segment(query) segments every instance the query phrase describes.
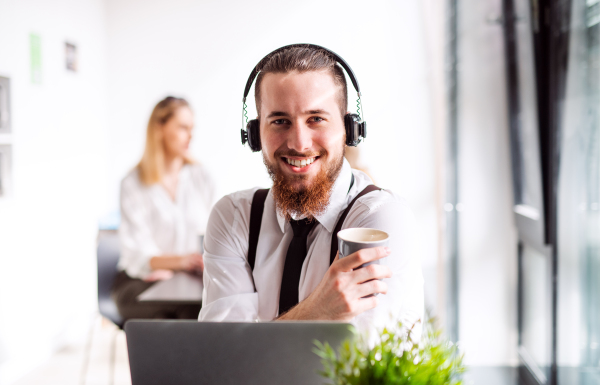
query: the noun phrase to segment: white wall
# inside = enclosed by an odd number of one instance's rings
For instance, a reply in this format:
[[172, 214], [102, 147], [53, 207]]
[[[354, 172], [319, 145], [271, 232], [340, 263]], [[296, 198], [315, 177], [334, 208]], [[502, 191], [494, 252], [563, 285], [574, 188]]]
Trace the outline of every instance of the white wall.
[[[0, 141], [13, 145], [13, 195], [0, 201], [0, 384], [9, 383], [77, 334], [81, 334], [95, 306], [95, 242], [98, 215], [105, 210], [103, 187], [106, 183], [104, 137], [106, 103], [105, 34], [104, 6], [101, 0], [58, 0], [50, 2], [42, 0], [0, 0], [0, 76], [10, 77], [12, 82], [12, 112], [13, 134], [1, 137]], [[42, 51], [42, 85], [30, 83], [29, 33], [41, 35]], [[65, 41], [75, 43], [79, 50], [79, 73], [69, 73], [65, 68]]]
[[[118, 181], [141, 157], [147, 120], [154, 104], [169, 93], [188, 98], [196, 113], [196, 130], [192, 148], [194, 154], [218, 177], [222, 194], [256, 186], [270, 186], [270, 181], [262, 163], [261, 153], [253, 153], [240, 143], [242, 96], [245, 83], [252, 69], [263, 56], [276, 48], [290, 43], [307, 42], [322, 45], [335, 51], [351, 65], [360, 83], [368, 128], [368, 140], [360, 146], [363, 160], [380, 186], [391, 189], [407, 198], [416, 212], [421, 231], [425, 266], [434, 266], [437, 252], [432, 112], [428, 83], [430, 71], [426, 55], [423, 17], [420, 1], [381, 1], [367, 5], [362, 1], [316, 1], [290, 2], [256, 1], [108, 0], [109, 104], [109, 144], [110, 150], [108, 195], [111, 209], [118, 209]], [[248, 103], [250, 119], [256, 115], [253, 97]], [[355, 93], [351, 91], [349, 109], [355, 110]]]

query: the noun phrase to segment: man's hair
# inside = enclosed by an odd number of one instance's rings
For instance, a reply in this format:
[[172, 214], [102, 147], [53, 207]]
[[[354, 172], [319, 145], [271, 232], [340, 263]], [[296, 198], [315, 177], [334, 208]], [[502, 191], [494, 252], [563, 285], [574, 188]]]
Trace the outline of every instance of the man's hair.
[[296, 71], [301, 73], [311, 71], [319, 71], [326, 70], [332, 75], [335, 85], [339, 87], [338, 94], [338, 100], [340, 111], [342, 117], [346, 114], [348, 101], [347, 94], [347, 85], [344, 73], [341, 67], [337, 64], [336, 60], [330, 53], [325, 50], [306, 46], [292, 46], [267, 57], [260, 62], [258, 66], [260, 71], [257, 77], [255, 87], [255, 100], [257, 110], [260, 116], [261, 98], [261, 84], [265, 75], [269, 73], [287, 73]]

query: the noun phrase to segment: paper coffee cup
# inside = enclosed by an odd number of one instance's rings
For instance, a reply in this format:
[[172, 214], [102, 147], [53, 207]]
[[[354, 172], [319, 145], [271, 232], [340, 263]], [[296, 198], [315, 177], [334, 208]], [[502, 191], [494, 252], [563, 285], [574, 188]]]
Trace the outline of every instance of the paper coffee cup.
[[[380, 230], [369, 228], [349, 228], [338, 232], [338, 243], [339, 257], [340, 259], [349, 255], [361, 249], [377, 247], [384, 247], [388, 245], [389, 235], [385, 232]], [[373, 263], [379, 264], [379, 260], [359, 266], [361, 267], [369, 265]]]
[[[388, 245], [389, 235], [385, 232], [380, 230], [369, 228], [349, 228], [338, 232], [338, 243], [339, 259], [343, 258], [361, 249], [377, 247], [384, 247]], [[358, 267], [357, 269], [373, 264], [379, 264], [379, 260], [366, 263]], [[369, 295], [362, 298], [372, 297]], [[375, 293], [376, 296], [379, 293]]]

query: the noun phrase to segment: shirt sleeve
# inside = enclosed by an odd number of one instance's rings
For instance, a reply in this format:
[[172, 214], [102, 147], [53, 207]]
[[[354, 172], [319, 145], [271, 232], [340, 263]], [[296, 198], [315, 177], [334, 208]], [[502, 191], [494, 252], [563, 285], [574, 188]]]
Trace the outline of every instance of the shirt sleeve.
[[355, 322], [360, 328], [368, 326], [380, 329], [384, 326], [394, 324], [400, 319], [407, 327], [415, 326], [414, 335], [420, 336], [421, 325], [418, 321], [423, 321], [424, 305], [424, 284], [422, 275], [420, 254], [416, 242], [416, 229], [415, 218], [406, 201], [387, 191], [382, 191], [367, 195], [363, 201], [357, 201], [356, 206], [349, 215], [344, 227], [374, 228], [387, 232], [390, 238], [388, 246], [391, 250], [391, 254], [387, 257], [380, 260], [381, 265], [387, 265], [392, 271], [392, 277], [384, 280], [388, 285], [388, 292], [384, 295], [379, 295], [379, 303], [377, 307], [356, 317]]
[[119, 227], [119, 236], [121, 253], [121, 257], [119, 263], [119, 267], [127, 273], [130, 277], [143, 279], [151, 273], [150, 263], [150, 259], [161, 254], [160, 250], [154, 241], [150, 225], [152, 221], [150, 209], [139, 184], [137, 184], [129, 177], [123, 180], [121, 184], [120, 200], [121, 208], [121, 223]]
[[[248, 239], [248, 227], [251, 202], [246, 199], [237, 199], [231, 196], [226, 196], [216, 204], [210, 214], [205, 239], [204, 269], [203, 278], [204, 285], [203, 300], [203, 306], [199, 315], [199, 321], [256, 321], [258, 317], [258, 295], [255, 291], [252, 272], [247, 261]], [[235, 207], [234, 202], [243, 206]]]

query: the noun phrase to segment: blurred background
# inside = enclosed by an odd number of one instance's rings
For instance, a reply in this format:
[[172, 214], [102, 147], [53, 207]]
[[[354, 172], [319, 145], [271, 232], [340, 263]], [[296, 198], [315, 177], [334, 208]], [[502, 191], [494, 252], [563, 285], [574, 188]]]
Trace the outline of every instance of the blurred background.
[[[241, 102], [244, 84], [254, 65], [269, 52], [286, 44], [308, 42], [325, 46], [343, 57], [352, 67], [360, 83], [369, 136], [359, 147], [359, 161], [379, 185], [406, 197], [416, 214], [428, 312], [437, 316], [448, 337], [459, 344], [471, 369], [466, 383], [497, 384], [600, 384], [600, 137], [600, 0], [410, 0], [346, 1], [81, 0], [0, 0], [0, 384], [97, 384], [110, 382], [111, 340], [117, 333], [116, 383], [130, 384], [123, 334], [98, 316], [96, 254], [98, 231], [114, 231], [119, 225], [119, 182], [142, 156], [147, 120], [155, 104], [169, 94], [188, 99], [196, 117], [192, 153], [215, 177], [219, 194], [271, 184], [260, 155], [240, 145]], [[86, 350], [90, 352], [90, 369], [82, 376]], [[355, 92], [350, 92], [350, 111], [354, 110]], [[256, 115], [252, 97], [248, 116]]]

